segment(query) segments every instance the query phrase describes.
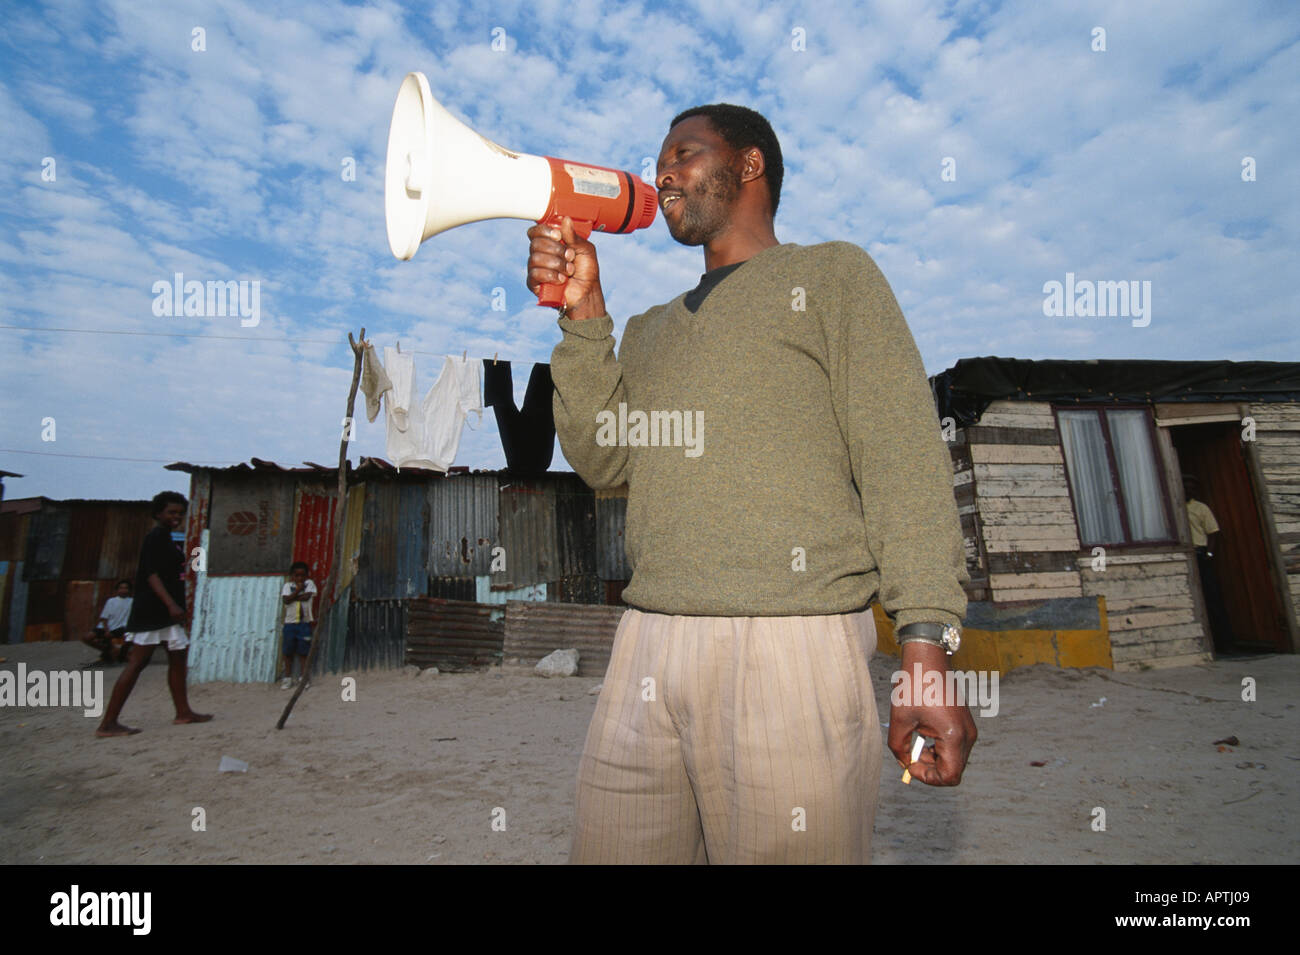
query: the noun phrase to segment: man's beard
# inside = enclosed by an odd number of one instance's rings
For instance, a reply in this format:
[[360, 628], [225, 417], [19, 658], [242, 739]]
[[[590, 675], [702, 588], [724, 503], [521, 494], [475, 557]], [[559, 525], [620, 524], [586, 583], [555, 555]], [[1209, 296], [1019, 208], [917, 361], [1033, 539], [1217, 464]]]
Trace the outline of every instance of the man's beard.
[[681, 217], [676, 226], [668, 222], [670, 233], [675, 240], [686, 246], [704, 245], [725, 229], [730, 221], [731, 207], [739, 194], [741, 185], [739, 174], [720, 164], [691, 193], [684, 193], [679, 202], [684, 203]]

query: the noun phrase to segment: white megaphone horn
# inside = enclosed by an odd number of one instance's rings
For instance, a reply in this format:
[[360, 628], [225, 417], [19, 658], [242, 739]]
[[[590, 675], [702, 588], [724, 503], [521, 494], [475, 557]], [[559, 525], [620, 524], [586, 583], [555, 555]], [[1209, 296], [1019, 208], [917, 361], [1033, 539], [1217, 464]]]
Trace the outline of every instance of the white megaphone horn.
[[[557, 224], [565, 215], [573, 220], [575, 232], [585, 238], [595, 231], [626, 233], [651, 225], [657, 212], [657, 191], [629, 172], [509, 150], [485, 138], [455, 118], [433, 97], [426, 77], [417, 71], [406, 75], [397, 96], [389, 132], [385, 182], [385, 212], [389, 246], [396, 258], [409, 261], [423, 241], [443, 231], [474, 221], [496, 218], [513, 218]], [[539, 304], [557, 307], [564, 303], [563, 284], [542, 285], [538, 292]]]

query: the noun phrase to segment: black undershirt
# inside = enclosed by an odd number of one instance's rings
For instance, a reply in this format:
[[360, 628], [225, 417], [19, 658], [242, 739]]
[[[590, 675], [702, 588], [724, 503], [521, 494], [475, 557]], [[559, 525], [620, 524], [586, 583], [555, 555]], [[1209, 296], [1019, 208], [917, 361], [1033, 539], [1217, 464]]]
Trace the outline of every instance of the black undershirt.
[[713, 269], [703, 274], [699, 283], [696, 287], [685, 295], [684, 302], [686, 307], [692, 314], [696, 313], [710, 292], [724, 279], [745, 263], [742, 261]]

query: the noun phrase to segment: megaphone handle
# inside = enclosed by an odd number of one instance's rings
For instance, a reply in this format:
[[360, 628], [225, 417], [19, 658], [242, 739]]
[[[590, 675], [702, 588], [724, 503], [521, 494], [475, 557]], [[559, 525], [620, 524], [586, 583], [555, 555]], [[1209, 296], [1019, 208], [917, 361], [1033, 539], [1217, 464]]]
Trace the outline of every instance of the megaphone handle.
[[565, 304], [564, 290], [567, 283], [547, 283], [539, 286], [537, 294], [539, 306], [558, 308]]
[[[539, 306], [557, 308], [562, 307], [565, 303], [565, 297], [564, 292], [567, 282], [560, 283], [544, 283], [539, 286], [537, 293]], [[572, 223], [575, 234], [584, 239], [590, 236], [594, 223], [589, 221], [574, 219]], [[559, 229], [561, 225], [562, 217], [550, 217], [542, 221], [542, 224], [552, 225]]]

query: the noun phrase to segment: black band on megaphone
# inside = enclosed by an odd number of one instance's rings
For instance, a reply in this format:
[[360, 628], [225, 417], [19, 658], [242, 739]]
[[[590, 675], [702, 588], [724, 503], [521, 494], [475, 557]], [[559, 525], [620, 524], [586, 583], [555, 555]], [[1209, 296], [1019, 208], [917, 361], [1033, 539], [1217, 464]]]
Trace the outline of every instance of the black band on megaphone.
[[626, 190], [628, 198], [628, 203], [624, 218], [616, 232], [625, 233], [634, 213], [637, 197], [637, 192], [630, 173], [624, 170], [622, 173], [626, 181]]

